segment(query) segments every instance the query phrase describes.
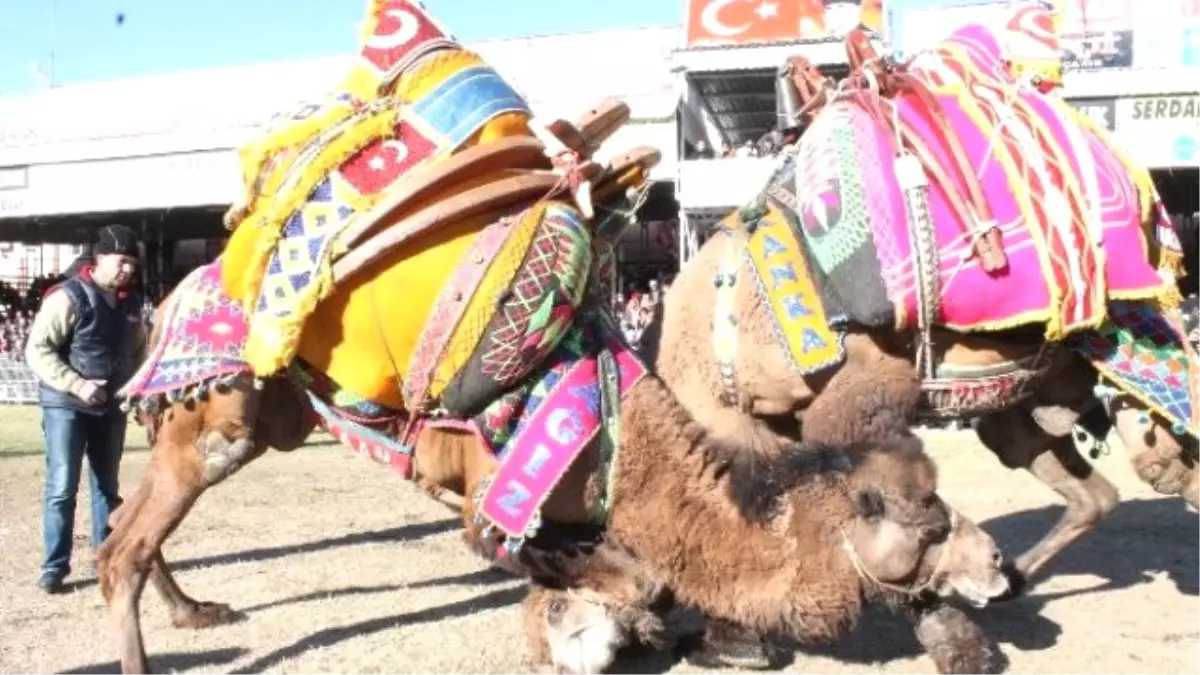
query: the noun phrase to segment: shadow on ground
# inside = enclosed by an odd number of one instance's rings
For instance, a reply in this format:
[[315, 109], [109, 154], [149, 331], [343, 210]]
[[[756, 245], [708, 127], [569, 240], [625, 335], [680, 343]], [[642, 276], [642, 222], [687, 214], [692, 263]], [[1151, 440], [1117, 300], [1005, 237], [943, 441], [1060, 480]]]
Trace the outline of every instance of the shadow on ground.
[[[155, 655], [150, 660], [150, 667], [159, 672], [178, 672], [200, 667], [225, 665], [233, 662], [249, 653], [245, 648], [227, 648], [198, 652], [174, 652]], [[62, 671], [63, 674], [89, 674], [116, 673], [122, 670], [119, 662], [114, 661], [89, 665]]]
[[[1102, 585], [1072, 594], [1098, 592], [1127, 588], [1148, 582], [1157, 574], [1166, 574], [1181, 593], [1194, 596], [1200, 592], [1198, 553], [1200, 538], [1196, 514], [1188, 512], [1183, 500], [1175, 497], [1123, 501], [1092, 531], [1066, 549], [1047, 565], [1043, 575], [1095, 575], [1105, 580]], [[1007, 555], [1014, 556], [1032, 546], [1051, 529], [1063, 512], [1063, 507], [1056, 506], [1008, 514], [980, 524], [995, 538]]]
[[287, 646], [268, 653], [248, 664], [231, 672], [234, 673], [257, 673], [272, 669], [283, 662], [313, 649], [330, 647], [346, 640], [393, 629], [397, 627], [439, 622], [509, 605], [521, 601], [526, 591], [524, 587], [494, 591], [471, 598], [441, 606], [389, 616], [379, 617], [343, 626], [322, 629]]
[[177, 561], [167, 561], [173, 572], [235, 563], [264, 561], [288, 556], [372, 543], [413, 541], [456, 530], [461, 527], [461, 519], [445, 519], [430, 522], [414, 523], [387, 529], [353, 533], [297, 544], [268, 547]]

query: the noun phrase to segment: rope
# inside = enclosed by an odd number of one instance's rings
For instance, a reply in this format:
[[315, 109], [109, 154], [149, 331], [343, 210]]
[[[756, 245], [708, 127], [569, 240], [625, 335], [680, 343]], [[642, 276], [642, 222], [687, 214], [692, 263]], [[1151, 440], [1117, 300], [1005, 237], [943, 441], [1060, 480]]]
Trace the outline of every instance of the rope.
[[857, 574], [863, 579], [882, 588], [910, 596], [915, 596], [931, 589], [941, 573], [950, 556], [954, 536], [958, 529], [959, 519], [957, 512], [949, 509], [950, 531], [942, 551], [932, 571], [924, 582], [914, 587], [907, 587], [880, 580], [866, 568], [843, 527], [838, 529], [842, 539], [843, 549], [849, 558]]

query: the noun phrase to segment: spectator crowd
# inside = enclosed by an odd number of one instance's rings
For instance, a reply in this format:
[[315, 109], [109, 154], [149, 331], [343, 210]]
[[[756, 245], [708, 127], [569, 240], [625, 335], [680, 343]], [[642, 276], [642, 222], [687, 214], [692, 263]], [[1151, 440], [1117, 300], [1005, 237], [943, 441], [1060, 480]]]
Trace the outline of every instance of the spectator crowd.
[[661, 305], [663, 296], [670, 287], [669, 282], [662, 282], [657, 279], [651, 279], [643, 284], [630, 284], [624, 292], [616, 293], [613, 309], [625, 339], [636, 349], [640, 349], [643, 334], [654, 318], [658, 309]]
[[772, 157], [776, 156], [786, 147], [796, 142], [798, 136], [794, 130], [781, 131], [777, 129], [771, 129], [759, 137], [756, 141], [748, 140], [736, 145], [714, 147], [705, 140], [699, 140], [693, 143], [685, 142], [684, 151], [685, 159], [699, 159]]
[[34, 278], [23, 291], [9, 283], [0, 281], [0, 358], [16, 361], [23, 360], [23, 351], [34, 316], [46, 291], [64, 279], [63, 274]]

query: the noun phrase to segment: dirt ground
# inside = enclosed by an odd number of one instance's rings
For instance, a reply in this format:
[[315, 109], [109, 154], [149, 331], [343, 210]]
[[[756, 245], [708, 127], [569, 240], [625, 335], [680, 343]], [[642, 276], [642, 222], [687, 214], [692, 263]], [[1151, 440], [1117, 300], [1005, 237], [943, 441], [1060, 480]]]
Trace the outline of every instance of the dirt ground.
[[[243, 623], [201, 631], [173, 629], [160, 601], [149, 588], [143, 602], [143, 621], [152, 667], [159, 672], [528, 672], [519, 620], [520, 585], [487, 569], [460, 544], [455, 515], [395, 476], [320, 436], [309, 446], [289, 456], [273, 452], [203, 498], [164, 551], [185, 589], [200, 599], [230, 602], [247, 614]], [[1008, 659], [1009, 673], [1195, 673], [1200, 671], [1200, 605], [1198, 601], [1198, 522], [1179, 500], [1161, 498], [1135, 480], [1119, 445], [1096, 463], [1120, 488], [1124, 501], [1100, 528], [1060, 557], [1024, 599], [983, 609], [978, 618]], [[79, 500], [70, 594], [48, 597], [34, 587], [41, 553], [40, 513], [43, 473], [38, 413], [34, 408], [0, 408], [0, 643], [0, 672], [118, 673], [116, 648], [89, 565], [86, 487]], [[1046, 532], [1060, 511], [1055, 495], [1026, 474], [1007, 471], [967, 433], [931, 432], [925, 435], [940, 467], [942, 494], [991, 532], [1008, 552], [1019, 552]], [[934, 671], [901, 623], [885, 614], [870, 617], [843, 643], [799, 652], [786, 673], [913, 673]], [[666, 653], [618, 663], [624, 672], [698, 672]], [[122, 477], [126, 491], [139, 479], [148, 457], [139, 428], [133, 427]]]

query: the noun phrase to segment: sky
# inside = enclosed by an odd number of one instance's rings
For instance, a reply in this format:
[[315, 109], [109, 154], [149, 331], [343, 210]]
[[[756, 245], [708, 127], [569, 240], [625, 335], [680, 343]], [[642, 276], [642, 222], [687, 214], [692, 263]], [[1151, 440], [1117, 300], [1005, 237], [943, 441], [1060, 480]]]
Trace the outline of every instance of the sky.
[[[38, 68], [49, 74], [53, 51], [53, 83], [60, 85], [248, 63], [349, 54], [356, 50], [356, 28], [366, 9], [366, 0], [0, 0], [0, 95], [29, 92], [39, 87]], [[684, 3], [680, 0], [424, 0], [424, 6], [464, 43], [477, 40], [637, 26], [662, 26], [682, 24]]]

